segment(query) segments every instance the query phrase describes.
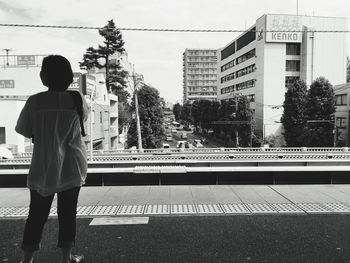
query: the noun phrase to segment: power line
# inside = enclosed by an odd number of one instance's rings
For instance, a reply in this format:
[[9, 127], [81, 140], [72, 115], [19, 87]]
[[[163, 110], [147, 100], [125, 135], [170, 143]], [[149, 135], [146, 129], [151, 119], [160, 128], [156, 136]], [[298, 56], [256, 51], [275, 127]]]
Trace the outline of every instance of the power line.
[[[350, 30], [280, 30], [254, 30], [232, 29], [173, 29], [165, 28], [167, 29], [155, 28], [137, 28], [122, 27], [118, 28], [109, 28], [112, 29], [116, 29], [122, 31], [133, 31], [156, 32], [167, 32], [200, 33], [231, 33], [254, 32], [268, 32], [275, 33], [273, 32], [284, 33], [301, 33], [305, 32], [320, 33], [350, 33]], [[83, 26], [56, 25], [31, 24], [16, 24], [0, 23], [0, 27], [14, 27], [37, 28], [42, 28], [65, 29], [70, 29], [91, 30], [95, 30], [108, 29], [108, 27]]]

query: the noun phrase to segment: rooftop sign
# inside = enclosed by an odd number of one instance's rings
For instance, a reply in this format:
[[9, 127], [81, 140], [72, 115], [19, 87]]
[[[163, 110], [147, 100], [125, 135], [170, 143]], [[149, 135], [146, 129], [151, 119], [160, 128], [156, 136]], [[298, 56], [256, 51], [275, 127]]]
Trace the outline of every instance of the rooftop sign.
[[15, 81], [13, 80], [0, 80], [0, 88], [15, 88]]
[[301, 33], [302, 27], [301, 20], [299, 16], [289, 15], [266, 15], [266, 42], [281, 42], [285, 43], [292, 42], [302, 42], [302, 31]]
[[17, 58], [17, 65], [35, 65], [35, 56], [33, 55], [18, 55]]

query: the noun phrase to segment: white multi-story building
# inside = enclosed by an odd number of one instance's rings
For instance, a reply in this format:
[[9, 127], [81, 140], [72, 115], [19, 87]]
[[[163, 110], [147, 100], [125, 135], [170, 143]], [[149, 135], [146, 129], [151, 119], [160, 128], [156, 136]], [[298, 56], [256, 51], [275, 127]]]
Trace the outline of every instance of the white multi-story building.
[[[19, 115], [25, 103], [29, 96], [40, 92], [47, 91], [47, 87], [43, 86], [39, 75], [44, 55], [12, 55], [10, 56], [0, 56], [0, 144], [4, 145], [10, 149], [15, 153], [27, 152], [32, 150], [32, 144], [30, 140], [15, 132], [15, 126]], [[83, 138], [88, 149], [92, 140], [94, 149], [113, 149], [117, 148], [118, 125], [118, 97], [108, 93], [105, 87], [105, 79], [103, 74], [90, 74], [74, 73], [74, 80], [69, 89], [75, 89], [79, 90], [84, 94], [89, 105], [91, 105], [91, 95], [94, 91], [93, 107], [88, 120], [85, 124], [85, 129], [87, 136]]]
[[219, 49], [218, 56], [218, 101], [232, 99], [238, 95], [244, 95], [248, 97], [255, 112], [255, 120], [257, 127], [257, 132], [265, 136], [278, 133], [280, 129], [280, 118], [283, 112], [282, 106], [286, 89], [295, 79], [302, 79], [309, 85], [318, 77], [323, 76], [329, 80], [333, 85], [345, 83], [346, 73], [346, 33], [318, 32], [312, 31], [347, 31], [347, 18], [331, 17], [299, 16], [294, 15], [266, 14], [256, 20], [256, 24], [250, 27], [247, 32], [242, 34], [223, 48]]
[[183, 55], [183, 102], [185, 103], [189, 101], [199, 100], [203, 99], [208, 100], [217, 100], [217, 50], [209, 49], [186, 49]]
[[47, 88], [43, 86], [39, 74], [41, 69], [42, 59], [45, 57], [41, 55], [9, 55], [7, 56], [0, 56], [0, 144], [6, 145], [12, 152], [24, 152], [31, 149], [31, 140], [25, 138], [21, 135], [15, 132], [15, 126], [19, 115], [26, 101], [30, 95], [47, 90]]

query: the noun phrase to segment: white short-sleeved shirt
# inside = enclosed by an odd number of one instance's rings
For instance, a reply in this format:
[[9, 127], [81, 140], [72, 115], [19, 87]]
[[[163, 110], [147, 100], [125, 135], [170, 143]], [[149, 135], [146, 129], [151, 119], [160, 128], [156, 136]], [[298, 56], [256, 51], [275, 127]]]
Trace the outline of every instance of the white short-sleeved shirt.
[[[27, 181], [28, 188], [38, 191], [39, 194], [46, 196], [78, 186], [82, 186], [85, 182], [87, 171], [87, 157], [86, 150], [81, 138], [81, 132], [80, 121], [73, 98], [68, 92], [46, 91], [30, 96], [21, 112], [16, 125], [15, 130], [19, 133], [28, 138], [34, 138], [34, 144], [32, 160]], [[83, 118], [85, 122], [88, 114], [88, 107], [83, 96], [81, 94], [83, 102]]]

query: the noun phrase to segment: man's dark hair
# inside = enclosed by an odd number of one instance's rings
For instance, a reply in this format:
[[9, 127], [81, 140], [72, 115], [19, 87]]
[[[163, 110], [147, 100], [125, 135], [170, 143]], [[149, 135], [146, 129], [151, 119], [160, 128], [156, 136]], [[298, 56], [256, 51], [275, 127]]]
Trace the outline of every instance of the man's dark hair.
[[66, 90], [73, 81], [73, 72], [69, 61], [65, 57], [58, 55], [49, 55], [43, 59], [41, 70], [41, 74], [45, 75], [47, 79], [47, 85], [51, 90], [62, 91]]

